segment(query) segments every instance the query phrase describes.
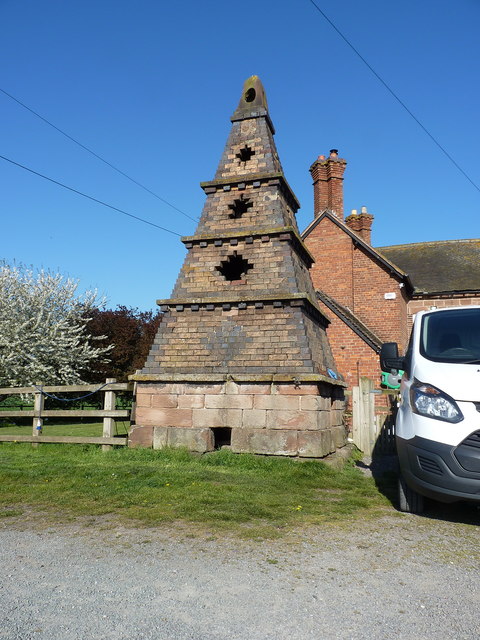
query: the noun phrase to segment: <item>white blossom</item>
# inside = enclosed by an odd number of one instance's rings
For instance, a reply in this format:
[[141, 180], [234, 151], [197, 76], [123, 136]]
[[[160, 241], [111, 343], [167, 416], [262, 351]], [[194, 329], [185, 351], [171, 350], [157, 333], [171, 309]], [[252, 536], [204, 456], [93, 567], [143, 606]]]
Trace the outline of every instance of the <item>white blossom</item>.
[[0, 261], [0, 386], [22, 386], [36, 384], [68, 384], [82, 382], [81, 375], [95, 359], [103, 359], [110, 348], [97, 348], [86, 330], [88, 311], [103, 302], [98, 300], [96, 291], [89, 291], [82, 295], [77, 295], [78, 281], [45, 270], [36, 271], [23, 265], [10, 265]]

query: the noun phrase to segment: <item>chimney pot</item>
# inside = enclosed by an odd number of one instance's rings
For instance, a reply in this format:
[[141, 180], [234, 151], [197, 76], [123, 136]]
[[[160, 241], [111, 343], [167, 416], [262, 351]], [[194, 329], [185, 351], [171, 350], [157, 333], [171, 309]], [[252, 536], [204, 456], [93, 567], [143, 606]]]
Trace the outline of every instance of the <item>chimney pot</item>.
[[346, 165], [346, 161], [338, 157], [338, 150], [332, 149], [330, 152], [330, 156], [326, 159], [325, 155], [319, 155], [317, 159], [310, 168], [314, 186], [314, 216], [317, 217], [323, 212], [327, 210], [334, 213], [341, 219], [343, 219], [343, 175]]
[[346, 221], [347, 226], [369, 244], [371, 244], [371, 230], [374, 217], [373, 215], [368, 213], [367, 208], [368, 207], [362, 206], [360, 211], [360, 215], [354, 215], [359, 213], [357, 210], [353, 209], [351, 214]]

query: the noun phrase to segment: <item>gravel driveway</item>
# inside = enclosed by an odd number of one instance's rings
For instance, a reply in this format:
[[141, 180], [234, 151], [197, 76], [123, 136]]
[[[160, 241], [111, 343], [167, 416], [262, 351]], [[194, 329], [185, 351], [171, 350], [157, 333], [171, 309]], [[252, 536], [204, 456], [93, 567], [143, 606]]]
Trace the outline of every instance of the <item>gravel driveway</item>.
[[387, 511], [380, 519], [300, 531], [279, 541], [246, 542], [200, 533], [181, 527], [165, 529], [126, 529], [104, 519], [48, 528], [35, 519], [3, 518], [0, 530], [1, 557], [0, 638], [11, 640], [77, 640], [104, 639], [207, 640], [400, 639], [478, 639], [480, 635], [480, 615], [479, 526], [465, 523], [479, 513], [470, 507], [465, 522], [444, 521]]

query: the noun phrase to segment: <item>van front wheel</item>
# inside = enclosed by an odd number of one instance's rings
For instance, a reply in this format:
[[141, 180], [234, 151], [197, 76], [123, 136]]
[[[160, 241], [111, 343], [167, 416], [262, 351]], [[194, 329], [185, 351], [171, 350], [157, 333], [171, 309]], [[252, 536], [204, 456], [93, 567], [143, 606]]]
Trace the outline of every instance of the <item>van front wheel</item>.
[[424, 500], [423, 496], [412, 489], [407, 485], [403, 477], [399, 474], [398, 483], [398, 499], [400, 511], [415, 514], [421, 514], [424, 510]]

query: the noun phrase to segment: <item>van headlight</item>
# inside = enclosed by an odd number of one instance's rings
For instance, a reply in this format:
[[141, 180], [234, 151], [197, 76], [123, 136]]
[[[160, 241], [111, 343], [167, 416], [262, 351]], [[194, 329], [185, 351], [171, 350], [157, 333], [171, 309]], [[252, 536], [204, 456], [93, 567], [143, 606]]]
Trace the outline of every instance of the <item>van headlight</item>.
[[437, 388], [431, 385], [415, 381], [412, 385], [410, 391], [410, 401], [413, 412], [423, 416], [453, 423], [458, 423], [464, 419], [463, 415], [453, 398], [452, 398]]

